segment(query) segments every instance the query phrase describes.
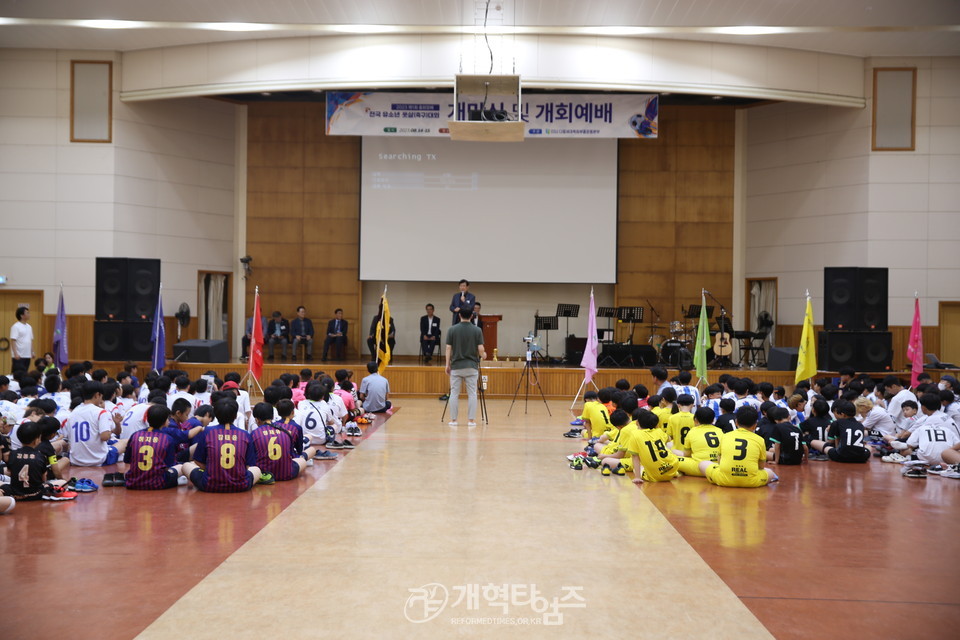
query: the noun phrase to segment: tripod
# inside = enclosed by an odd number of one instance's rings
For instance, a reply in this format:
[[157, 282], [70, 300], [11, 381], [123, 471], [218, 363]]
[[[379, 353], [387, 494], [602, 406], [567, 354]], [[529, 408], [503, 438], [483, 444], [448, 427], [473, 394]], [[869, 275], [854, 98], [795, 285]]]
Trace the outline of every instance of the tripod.
[[[484, 383], [484, 378], [482, 372], [482, 367], [478, 362], [478, 377], [477, 382], [478, 402], [480, 410], [480, 414], [481, 420], [484, 424], [489, 425], [488, 413], [486, 409]], [[444, 422], [447, 409], [450, 401], [451, 393], [446, 393], [447, 398], [445, 402], [441, 418], [441, 423]], [[455, 403], [459, 401], [459, 397], [454, 399]]]
[[524, 412], [527, 413], [527, 405], [529, 397], [529, 387], [531, 384], [537, 387], [547, 409], [548, 415], [552, 417], [550, 410], [542, 390], [536, 368], [532, 363], [532, 356], [528, 351], [527, 359], [520, 377], [507, 415], [509, 416], [516, 401], [519, 390], [525, 379], [527, 380], [528, 384], [525, 388], [525, 405]]

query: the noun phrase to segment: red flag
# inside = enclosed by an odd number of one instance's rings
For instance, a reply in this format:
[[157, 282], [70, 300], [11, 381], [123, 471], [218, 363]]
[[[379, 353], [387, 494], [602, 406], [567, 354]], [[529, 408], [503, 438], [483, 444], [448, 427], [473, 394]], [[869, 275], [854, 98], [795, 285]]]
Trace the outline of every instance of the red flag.
[[263, 369], [263, 344], [264, 340], [258, 289], [255, 294], [255, 301], [249, 363], [249, 370], [255, 378], [259, 380], [261, 378]]
[[923, 369], [923, 350], [922, 333], [919, 298], [915, 298], [915, 310], [907, 351], [907, 357], [911, 364], [911, 388], [915, 388], [918, 383], [918, 378]]

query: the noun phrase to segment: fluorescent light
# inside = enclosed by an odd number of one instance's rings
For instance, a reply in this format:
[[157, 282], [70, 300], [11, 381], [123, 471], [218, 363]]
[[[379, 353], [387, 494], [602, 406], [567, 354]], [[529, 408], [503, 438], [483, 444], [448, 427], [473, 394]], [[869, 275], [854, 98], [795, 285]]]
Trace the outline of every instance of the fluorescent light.
[[330, 25], [329, 30], [335, 32], [353, 34], [366, 34], [389, 33], [399, 31], [399, 27], [388, 25], [358, 24], [343, 24], [341, 25]]
[[711, 32], [715, 33], [733, 35], [764, 35], [782, 33], [788, 30], [781, 27], [763, 26], [728, 26], [714, 27]]
[[274, 28], [270, 24], [239, 22], [209, 22], [207, 23], [200, 23], [204, 29], [220, 31], [239, 32], [264, 31]]
[[147, 27], [149, 23], [140, 21], [122, 20], [102, 19], [104, 20], [78, 20], [77, 24], [84, 27], [102, 29], [134, 29]]

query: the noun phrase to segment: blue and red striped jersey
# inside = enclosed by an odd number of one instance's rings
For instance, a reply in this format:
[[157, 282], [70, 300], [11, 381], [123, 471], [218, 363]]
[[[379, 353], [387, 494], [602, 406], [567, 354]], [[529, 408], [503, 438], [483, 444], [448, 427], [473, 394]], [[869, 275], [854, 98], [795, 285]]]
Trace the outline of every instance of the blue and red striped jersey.
[[277, 481], [291, 480], [295, 477], [292, 471], [293, 444], [290, 436], [273, 425], [264, 425], [254, 430], [251, 435], [255, 447], [257, 459], [257, 466], [265, 473], [270, 472]]
[[207, 476], [206, 490], [212, 492], [226, 492], [243, 491], [248, 488], [246, 475], [248, 466], [255, 466], [257, 462], [256, 451], [247, 432], [229, 425], [224, 426], [208, 427], [201, 433], [194, 455], [196, 461], [205, 465]]
[[124, 461], [130, 465], [125, 475], [126, 487], [130, 489], [153, 490], [165, 488], [165, 471], [176, 463], [175, 456], [178, 446], [187, 441], [186, 434], [178, 429], [166, 427], [159, 430], [143, 430], [135, 432], [129, 439], [124, 455]]

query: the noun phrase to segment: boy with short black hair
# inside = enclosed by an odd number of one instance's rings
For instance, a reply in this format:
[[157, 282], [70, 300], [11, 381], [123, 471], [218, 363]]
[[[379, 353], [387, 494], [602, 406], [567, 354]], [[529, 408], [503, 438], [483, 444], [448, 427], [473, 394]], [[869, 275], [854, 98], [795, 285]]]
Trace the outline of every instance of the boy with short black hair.
[[737, 410], [736, 415], [737, 430], [725, 434], [721, 437], [719, 462], [714, 463], [706, 461], [700, 463], [700, 471], [704, 473], [708, 481], [719, 486], [752, 488], [765, 486], [779, 479], [777, 475], [765, 467], [766, 449], [762, 438], [755, 433], [759, 413], [752, 407], [746, 406]]
[[81, 389], [82, 404], [73, 410], [65, 425], [70, 445], [70, 464], [77, 466], [108, 466], [117, 463], [126, 446], [126, 440], [117, 440], [110, 444], [111, 439], [122, 431], [119, 423], [115, 423], [111, 415], [102, 407], [103, 387], [100, 382], [86, 381]]
[[693, 413], [695, 404], [695, 400], [693, 396], [685, 393], [678, 396], [677, 401], [679, 411], [671, 415], [668, 420], [666, 432], [668, 438], [668, 442], [672, 443], [672, 448], [675, 455], [680, 456], [684, 455], [684, 451], [688, 448], [686, 440], [688, 433], [693, 427], [695, 422]]
[[256, 465], [256, 452], [248, 432], [233, 426], [239, 412], [239, 404], [231, 398], [220, 398], [214, 407], [214, 411], [219, 424], [214, 427], [209, 427], [200, 434], [194, 456], [194, 462], [185, 463], [182, 471], [199, 490], [211, 492], [240, 492], [249, 490], [261, 478], [261, 471]]
[[7, 464], [11, 480], [9, 484], [0, 486], [0, 492], [19, 501], [33, 501], [41, 499], [55, 501], [73, 500], [78, 494], [60, 487], [55, 487], [47, 483], [47, 474], [48, 462], [38, 447], [41, 441], [42, 428], [37, 423], [29, 422], [20, 425], [19, 430], [22, 447], [10, 453]]
[[191, 436], [196, 435], [202, 430], [202, 426], [195, 427], [191, 432], [169, 426], [170, 411], [164, 404], [151, 404], [146, 412], [147, 429], [135, 432], [131, 437], [124, 453], [124, 460], [129, 466], [124, 478], [126, 488], [133, 490], [160, 490], [174, 488], [187, 482], [181, 480], [182, 465], [176, 464], [176, 455], [178, 447], [189, 442]]
[[297, 448], [302, 449], [302, 437], [294, 430], [287, 429], [283, 422], [273, 422], [274, 408], [262, 401], [253, 408], [253, 416], [258, 426], [251, 435], [256, 452], [257, 464], [263, 474], [268, 475], [275, 481], [287, 481], [295, 479], [305, 469], [308, 460], [312, 459], [316, 452], [311, 446], [301, 455]]
[[848, 463], [866, 463], [871, 456], [871, 451], [863, 445], [865, 435], [862, 424], [855, 420], [856, 410], [851, 402], [843, 400], [837, 400], [833, 406], [833, 412], [837, 419], [830, 426], [827, 440], [814, 440], [810, 443], [810, 447], [822, 452], [832, 461]]
[[713, 410], [708, 407], [700, 407], [693, 413], [694, 425], [687, 434], [684, 454], [679, 460], [679, 471], [685, 475], [704, 477], [699, 467], [700, 462], [707, 461], [716, 462], [719, 458], [720, 439], [723, 432], [713, 425], [714, 417]]
[[736, 403], [733, 398], [723, 397], [718, 404], [722, 413], [716, 418], [715, 426], [724, 433], [728, 433], [735, 430], [735, 419]]
[[768, 458], [772, 464], [793, 465], [799, 465], [807, 460], [808, 448], [803, 439], [803, 432], [799, 427], [791, 423], [789, 410], [782, 407], [778, 407], [771, 412], [771, 416], [774, 421], [774, 427], [771, 434], [772, 450], [768, 451]]
[[640, 410], [637, 419], [637, 429], [633, 431], [625, 445], [627, 451], [632, 457], [634, 472], [634, 484], [641, 484], [645, 482], [665, 482], [676, 478], [679, 474], [680, 459], [667, 447], [666, 436], [659, 426], [660, 422], [658, 417], [651, 412]]

